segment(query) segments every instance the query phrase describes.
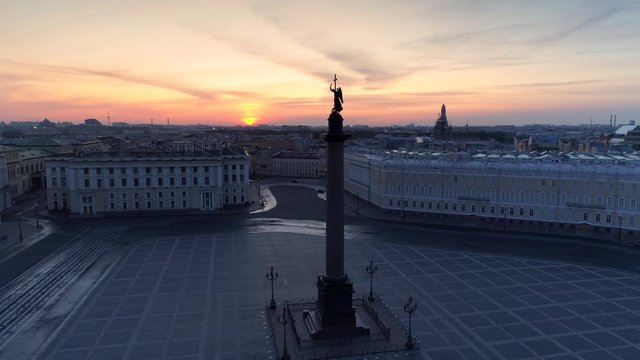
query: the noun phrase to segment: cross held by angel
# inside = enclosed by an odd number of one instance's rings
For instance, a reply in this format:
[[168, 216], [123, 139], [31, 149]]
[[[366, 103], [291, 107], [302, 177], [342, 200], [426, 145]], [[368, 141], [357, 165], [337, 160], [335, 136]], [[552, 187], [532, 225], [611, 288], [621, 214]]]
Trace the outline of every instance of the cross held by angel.
[[331, 112], [340, 113], [343, 109], [342, 103], [344, 102], [341, 87], [337, 87], [336, 82], [337, 84], [337, 77], [334, 73], [334, 80], [333, 89], [330, 83], [330, 89], [334, 94], [334, 106]]

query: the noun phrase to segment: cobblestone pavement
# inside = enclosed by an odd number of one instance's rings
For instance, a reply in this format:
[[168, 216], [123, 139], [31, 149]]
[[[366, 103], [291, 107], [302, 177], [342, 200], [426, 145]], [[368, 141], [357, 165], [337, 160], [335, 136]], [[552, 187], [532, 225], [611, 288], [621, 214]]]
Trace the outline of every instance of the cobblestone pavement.
[[[419, 245], [401, 244], [368, 233], [348, 232], [346, 242], [347, 271], [359, 293], [368, 291], [368, 276], [364, 269], [371, 259], [379, 266], [374, 279], [374, 289], [405, 322], [402, 304], [412, 294], [418, 303], [418, 310], [413, 317], [413, 331], [423, 346], [419, 353], [366, 356], [372, 359], [640, 359], [640, 275], [608, 269], [521, 257], [439, 249]], [[251, 232], [247, 229], [226, 233], [192, 236], [170, 236], [136, 245], [67, 323], [42, 355], [41, 359], [274, 359], [270, 333], [264, 314], [264, 306], [270, 296], [270, 282], [264, 277], [269, 266], [274, 265], [280, 276], [275, 285], [277, 300], [315, 296], [315, 276], [323, 270], [324, 238], [316, 234], [289, 232]]]

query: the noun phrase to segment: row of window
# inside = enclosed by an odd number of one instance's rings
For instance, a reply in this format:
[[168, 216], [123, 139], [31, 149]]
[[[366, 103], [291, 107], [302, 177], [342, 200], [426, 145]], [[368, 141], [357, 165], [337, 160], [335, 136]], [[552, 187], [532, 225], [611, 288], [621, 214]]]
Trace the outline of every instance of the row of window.
[[[457, 183], [470, 183], [475, 184], [479, 183], [484, 184], [490, 183], [495, 186], [499, 184], [504, 185], [506, 184], [526, 186], [547, 186], [556, 187], [557, 180], [540, 179], [520, 177], [501, 177], [493, 176], [493, 177], [473, 175], [474, 176], [468, 176], [429, 174], [390, 173], [392, 181], [417, 181], [437, 182], [441, 181]], [[578, 189], [582, 187], [585, 191], [594, 190], [604, 190], [605, 188], [612, 192], [616, 189], [616, 184], [605, 181], [596, 181], [580, 179], [581, 180], [559, 180], [561, 186], [566, 186]], [[627, 184], [623, 183], [618, 183], [617, 188], [621, 193], [627, 190]], [[638, 184], [631, 184], [631, 191], [638, 191]]]
[[[403, 209], [408, 208], [415, 208], [426, 209], [439, 211], [440, 210], [448, 211], [450, 208], [450, 203], [446, 202], [442, 203], [442, 208], [440, 202], [412, 200], [413, 201], [396, 199], [389, 199], [389, 206]], [[511, 216], [515, 215], [515, 208], [511, 207], [498, 207], [491, 205], [481, 205], [471, 204], [469, 207], [471, 213], [475, 213], [479, 209], [481, 214], [496, 214], [499, 210], [499, 214], [505, 216], [507, 212]], [[458, 204], [461, 212], [467, 212], [467, 204], [451, 203], [451, 211], [458, 211]], [[618, 216], [618, 220], [621, 225], [626, 221], [630, 225], [634, 225], [634, 217], [632, 216], [626, 218], [623, 216]], [[612, 214], [607, 214], [605, 218], [606, 224], [612, 224]], [[586, 222], [590, 221], [590, 216], [588, 212], [583, 212], [583, 220]], [[518, 208], [518, 216], [525, 216], [525, 208]], [[601, 222], [601, 213], [595, 213], [595, 222]], [[535, 210], [529, 207], [528, 212], [528, 216], [533, 217], [535, 214]]]
[[[146, 209], [176, 209], [176, 204], [177, 204], [175, 200], [171, 200], [165, 203], [166, 202], [162, 200], [158, 200], [155, 208], [153, 207], [154, 201], [146, 201]], [[133, 207], [129, 207], [130, 203], [124, 201], [120, 203], [110, 202], [109, 209], [112, 210], [139, 210], [141, 205], [142, 204], [138, 201], [133, 202]], [[213, 200], [205, 200], [204, 207], [209, 208], [213, 204]], [[181, 200], [181, 208], [186, 209], [187, 207], [187, 200]], [[236, 203], [238, 199], [236, 196], [232, 196], [233, 203]], [[244, 196], [240, 196], [240, 202], [243, 204], [245, 200]], [[230, 198], [225, 196], [225, 202], [229, 203]], [[120, 204], [120, 207], [115, 206]], [[167, 205], [165, 208], [165, 204]]]
[[[502, 190], [498, 193], [494, 190], [489, 191], [483, 188], [478, 195], [477, 189], [466, 190], [461, 188], [451, 189], [444, 187], [443, 196], [445, 198], [468, 196], [485, 198], [491, 201], [496, 201], [496, 194], [499, 194], [499, 202], [505, 202], [525, 204], [556, 205], [557, 196], [555, 192], [550, 193], [540, 192], [511, 191], [507, 192]], [[385, 194], [424, 196], [440, 196], [440, 187], [424, 186], [420, 187], [420, 194], [418, 195], [418, 188], [414, 184], [410, 190], [408, 185], [404, 185], [404, 193], [402, 185], [397, 184], [395, 192], [391, 192], [391, 187], [388, 183]], [[577, 193], [570, 193], [562, 192], [560, 195], [560, 203], [565, 204], [570, 203], [585, 206], [595, 205], [604, 207], [603, 196], [597, 195], [592, 199], [591, 195], [586, 194], [580, 200]], [[637, 199], [629, 199], [627, 204], [624, 197], [617, 197], [617, 209], [637, 210]], [[609, 195], [606, 199], [606, 208], [613, 208], [614, 204], [614, 197]]]

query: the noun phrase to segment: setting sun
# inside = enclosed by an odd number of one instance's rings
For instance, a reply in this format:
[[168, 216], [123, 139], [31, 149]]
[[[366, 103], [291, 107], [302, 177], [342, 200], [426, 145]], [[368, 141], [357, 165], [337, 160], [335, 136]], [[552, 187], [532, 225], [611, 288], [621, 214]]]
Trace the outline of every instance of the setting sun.
[[256, 117], [252, 116], [246, 116], [242, 118], [242, 122], [243, 121], [245, 125], [250, 126], [254, 125], [256, 123], [257, 119]]

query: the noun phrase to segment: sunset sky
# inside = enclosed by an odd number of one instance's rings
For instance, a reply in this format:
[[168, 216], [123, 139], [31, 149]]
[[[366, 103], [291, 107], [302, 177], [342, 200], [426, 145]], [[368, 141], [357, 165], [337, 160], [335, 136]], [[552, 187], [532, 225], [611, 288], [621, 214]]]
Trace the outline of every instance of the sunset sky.
[[588, 123], [592, 115], [595, 123], [608, 123], [610, 114], [617, 114], [618, 123], [640, 119], [640, 1], [596, 1], [553, 0], [375, 1], [231, 0], [227, 1], [45, 0], [0, 0], [0, 121], [23, 120], [81, 121], [87, 117], [105, 121], [108, 112], [112, 121], [149, 122], [151, 117], [160, 122], [230, 125], [256, 121], [260, 124], [324, 124], [333, 104], [329, 85], [335, 72], [345, 95], [343, 117], [350, 124], [433, 124], [442, 103], [446, 103], [452, 125], [549, 123], [564, 124]]

